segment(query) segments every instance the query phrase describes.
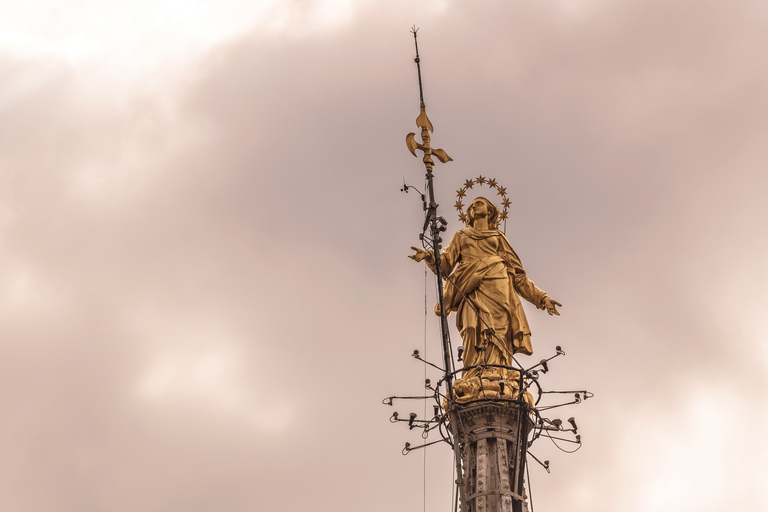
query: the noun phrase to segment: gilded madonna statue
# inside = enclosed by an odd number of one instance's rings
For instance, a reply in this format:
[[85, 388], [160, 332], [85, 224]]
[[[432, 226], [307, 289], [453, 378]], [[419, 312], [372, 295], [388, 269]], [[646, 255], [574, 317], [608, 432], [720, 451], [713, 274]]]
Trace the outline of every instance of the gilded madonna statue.
[[[510, 398], [517, 393], [519, 372], [498, 366], [512, 366], [512, 355], [519, 353], [532, 355], [531, 333], [521, 302], [520, 297], [552, 315], [560, 315], [556, 308], [562, 304], [550, 298], [528, 278], [520, 260], [504, 234], [499, 229], [499, 209], [485, 197], [477, 197], [468, 207], [466, 218], [467, 227], [458, 231], [441, 253], [441, 266], [445, 277], [444, 300], [448, 314], [456, 313], [456, 324], [463, 341], [464, 373], [454, 386], [455, 400], [463, 402], [479, 398], [494, 398], [501, 392], [499, 381], [505, 381], [508, 392], [504, 395]], [[415, 254], [408, 256], [416, 261], [423, 261], [436, 273], [434, 253], [413, 247]], [[440, 315], [438, 303], [434, 311]]]

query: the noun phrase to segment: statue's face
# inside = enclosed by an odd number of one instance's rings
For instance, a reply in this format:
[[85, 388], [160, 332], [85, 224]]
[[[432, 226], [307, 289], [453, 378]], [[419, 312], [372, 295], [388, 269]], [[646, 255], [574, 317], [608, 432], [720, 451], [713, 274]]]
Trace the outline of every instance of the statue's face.
[[489, 208], [487, 202], [481, 198], [476, 198], [470, 205], [468, 209], [468, 214], [470, 218], [474, 219], [480, 217], [487, 217], [489, 213]]

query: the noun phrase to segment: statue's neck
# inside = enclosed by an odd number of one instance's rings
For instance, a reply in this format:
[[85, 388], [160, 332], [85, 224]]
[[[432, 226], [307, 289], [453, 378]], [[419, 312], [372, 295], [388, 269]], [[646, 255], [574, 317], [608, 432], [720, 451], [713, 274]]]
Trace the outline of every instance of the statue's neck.
[[472, 227], [478, 230], [484, 231], [489, 229], [487, 219], [486, 217], [479, 217], [474, 219]]

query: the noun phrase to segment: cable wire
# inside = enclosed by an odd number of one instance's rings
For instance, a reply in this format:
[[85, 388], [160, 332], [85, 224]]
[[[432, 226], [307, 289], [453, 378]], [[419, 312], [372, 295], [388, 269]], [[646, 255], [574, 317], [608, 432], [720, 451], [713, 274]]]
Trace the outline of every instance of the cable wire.
[[530, 504], [530, 507], [531, 511], [529, 512], [534, 512], [533, 507], [533, 503], [531, 487], [529, 465], [526, 464], [526, 482], [528, 489], [528, 500]]
[[[423, 347], [424, 359], [427, 360], [427, 324], [428, 310], [427, 289], [428, 277], [427, 270], [425, 267], [424, 276], [424, 317], [423, 340]], [[423, 452], [423, 512], [426, 512], [426, 465], [427, 452], [426, 448]], [[427, 402], [425, 399], [423, 409], [423, 417], [426, 418], [427, 412]], [[425, 383], [427, 376], [427, 366], [424, 364], [424, 377]]]

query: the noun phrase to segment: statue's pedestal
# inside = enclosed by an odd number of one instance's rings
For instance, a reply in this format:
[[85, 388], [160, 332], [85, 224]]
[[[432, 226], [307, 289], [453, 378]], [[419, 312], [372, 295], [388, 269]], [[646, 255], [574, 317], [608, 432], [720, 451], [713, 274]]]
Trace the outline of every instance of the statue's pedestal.
[[527, 447], [527, 438], [530, 426], [527, 404], [504, 402], [483, 401], [467, 405], [460, 405], [451, 413], [452, 421], [456, 421], [456, 431], [460, 445], [462, 469], [461, 488], [461, 512], [528, 512], [524, 488], [524, 478]]

